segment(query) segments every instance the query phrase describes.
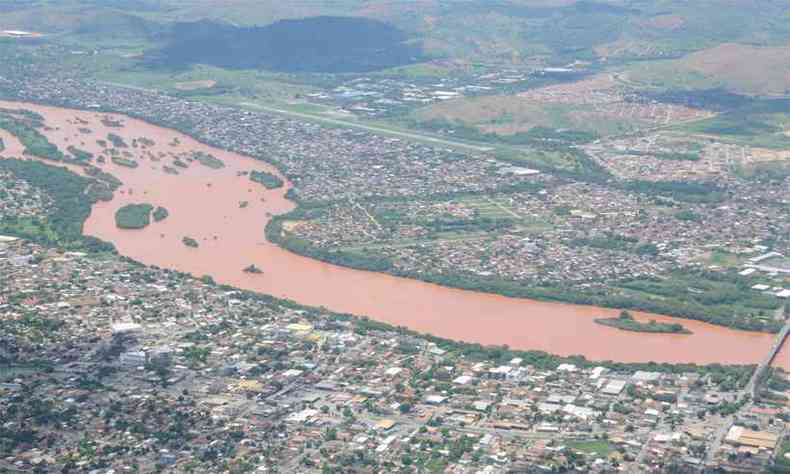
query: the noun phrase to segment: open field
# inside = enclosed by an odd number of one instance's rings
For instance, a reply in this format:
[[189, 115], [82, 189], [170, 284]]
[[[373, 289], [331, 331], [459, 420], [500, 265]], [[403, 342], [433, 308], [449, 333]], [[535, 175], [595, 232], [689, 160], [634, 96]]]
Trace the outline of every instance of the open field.
[[650, 280], [634, 280], [621, 283], [620, 288], [626, 291], [636, 291], [650, 299], [681, 298], [687, 299], [696, 304], [711, 308], [725, 307], [734, 312], [736, 318], [757, 318], [768, 322], [774, 320], [774, 311], [782, 305], [775, 299], [761, 295], [755, 291], [748, 289], [749, 285], [745, 284], [746, 280], [733, 277], [725, 279], [697, 273], [688, 273], [679, 271], [666, 278]]
[[553, 105], [539, 104], [519, 97], [507, 96], [484, 96], [486, 97], [465, 98], [436, 104], [414, 112], [418, 122], [433, 121], [437, 120], [452, 123], [458, 123], [475, 128], [484, 133], [494, 133], [500, 135], [510, 135], [526, 132], [536, 127], [546, 127], [556, 129], [565, 128], [603, 134], [614, 133], [618, 131], [630, 130], [633, 126], [631, 122], [613, 119], [594, 122], [584, 119], [583, 114], [590, 111], [587, 107], [576, 108], [563, 105]]
[[609, 442], [602, 440], [591, 440], [589, 441], [582, 441], [572, 442], [568, 444], [568, 447], [582, 452], [594, 454], [600, 457], [605, 457], [612, 451], [612, 447]]
[[175, 83], [174, 87], [179, 90], [185, 91], [189, 91], [202, 89], [206, 89], [216, 86], [216, 80], [197, 80], [195, 81], [179, 82]]
[[666, 88], [710, 88], [721, 87], [740, 94], [764, 96], [785, 96], [790, 94], [790, 47], [761, 47], [728, 43], [693, 53], [681, 59], [638, 63], [628, 70], [626, 75], [629, 80], [648, 86]]
[[771, 100], [762, 100], [724, 112], [708, 119], [691, 123], [676, 125], [675, 129], [686, 133], [715, 136], [722, 141], [761, 148], [778, 149], [785, 149], [790, 148], [790, 136], [786, 133], [790, 126], [790, 99], [775, 99]]
[[232, 70], [203, 65], [194, 66], [183, 70], [173, 71], [148, 69], [135, 64], [128, 59], [106, 55], [93, 65], [98, 79], [111, 83], [161, 91], [176, 94], [193, 96], [208, 95], [240, 95], [270, 101], [289, 101], [302, 94], [306, 94], [315, 91], [313, 87], [296, 83], [279, 74], [253, 70]]
[[537, 127], [559, 130], [570, 130], [586, 132], [602, 136], [622, 134], [652, 127], [697, 120], [712, 115], [705, 111], [681, 105], [645, 100], [638, 97], [627, 87], [608, 74], [602, 74], [575, 82], [553, 85], [530, 90], [513, 96], [500, 95], [458, 99], [435, 104], [414, 112], [417, 123], [446, 123], [472, 127], [483, 133], [494, 133], [500, 135], [510, 135], [527, 132]]

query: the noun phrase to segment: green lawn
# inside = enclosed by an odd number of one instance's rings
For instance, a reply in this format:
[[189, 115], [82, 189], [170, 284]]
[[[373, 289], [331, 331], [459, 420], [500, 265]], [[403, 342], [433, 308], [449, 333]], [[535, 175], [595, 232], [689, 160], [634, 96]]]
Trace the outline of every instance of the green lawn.
[[608, 441], [602, 440], [589, 440], [585, 441], [576, 441], [567, 443], [568, 448], [588, 454], [595, 455], [601, 457], [606, 457], [612, 450], [612, 446]]
[[716, 265], [727, 268], [736, 267], [741, 264], [744, 258], [732, 253], [720, 250], [716, 250], [711, 253], [709, 260], [710, 265]]
[[37, 241], [41, 240], [46, 241], [58, 241], [58, 234], [52, 229], [50, 225], [44, 222], [27, 218], [20, 218], [15, 222], [8, 222], [0, 223], [0, 234], [5, 234], [17, 236]]
[[786, 453], [790, 452], [790, 440], [785, 438], [782, 442], [775, 459], [775, 465], [768, 469], [766, 472], [780, 474], [778, 473], [785, 474], [790, 473], [790, 459], [785, 458]]

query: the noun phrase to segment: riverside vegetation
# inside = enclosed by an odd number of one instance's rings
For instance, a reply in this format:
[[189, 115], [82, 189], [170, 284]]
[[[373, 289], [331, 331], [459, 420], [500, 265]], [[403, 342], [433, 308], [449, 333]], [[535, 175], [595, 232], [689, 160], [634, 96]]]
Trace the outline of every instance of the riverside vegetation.
[[45, 245], [92, 251], [114, 251], [113, 245], [95, 238], [82, 235], [83, 224], [90, 214], [92, 205], [101, 200], [109, 200], [112, 196], [112, 192], [105, 183], [90, 178], [77, 175], [65, 169], [30, 160], [10, 159], [0, 159], [0, 170], [6, 171], [40, 189], [52, 196], [53, 206], [46, 214], [36, 218], [18, 218], [14, 216], [6, 216], [0, 223], [0, 233], [24, 238]]

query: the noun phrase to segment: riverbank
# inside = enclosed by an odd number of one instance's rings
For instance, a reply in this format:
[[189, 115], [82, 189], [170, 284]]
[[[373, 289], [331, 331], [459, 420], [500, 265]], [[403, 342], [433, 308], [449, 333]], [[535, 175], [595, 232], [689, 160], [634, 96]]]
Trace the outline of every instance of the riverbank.
[[[289, 197], [290, 184], [286, 179], [283, 188], [268, 190], [251, 182], [245, 172], [257, 170], [278, 174], [276, 169], [258, 160], [208, 146], [180, 133], [126, 117], [113, 116], [126, 124], [109, 130], [101, 123], [102, 113], [14, 103], [14, 107], [30, 107], [47, 117], [49, 139], [60, 146], [81, 137], [88, 152], [102, 153], [94, 141], [112, 131], [129, 142], [142, 135], [157, 142], [149, 151], [155, 156], [200, 151], [213, 154], [227, 165], [219, 170], [193, 165], [172, 176], [163, 169], [171, 158], [155, 161], [135, 155], [141, 166], [132, 169], [107, 162], [103, 168], [114, 173], [123, 183], [111, 201], [96, 202], [85, 225], [84, 233], [115, 244], [120, 254], [140, 262], [201, 277], [208, 274], [219, 283], [346, 314], [367, 315], [374, 321], [454, 341], [555, 354], [563, 358], [581, 354], [587, 360], [629, 363], [679, 363], [749, 365], [761, 359], [772, 338], [767, 334], [732, 330], [694, 321], [688, 324], [694, 335], [640, 334], [614, 331], [594, 323], [594, 318], [618, 313], [604, 308], [506, 297], [473, 291], [465, 291], [375, 272], [360, 271], [328, 264], [294, 254], [264, 239], [263, 228], [273, 216], [284, 215], [295, 208]], [[138, 230], [117, 229], [114, 217], [116, 209], [142, 200], [166, 207], [171, 216], [156, 225]], [[678, 322], [665, 316], [635, 312], [636, 319]], [[74, 124], [89, 121], [93, 136], [82, 136]], [[190, 236], [200, 243], [197, 249], [184, 246], [182, 236]], [[251, 264], [266, 270], [263, 274], [251, 274], [242, 270]], [[712, 349], [721, 347], [733, 348], [724, 353]]]
[[[500, 278], [467, 273], [430, 273], [396, 270], [390, 262], [374, 254], [344, 253], [331, 252], [310, 246], [309, 242], [278, 238], [271, 232], [267, 232], [268, 237], [283, 248], [303, 256], [352, 269], [372, 271], [453, 288], [506, 296], [508, 297], [640, 311], [699, 321], [741, 330], [776, 333], [782, 325], [770, 318], [760, 317], [761, 308], [743, 307], [724, 304], [700, 304], [696, 301], [683, 301], [682, 294], [648, 294], [643, 289], [617, 288], [618, 282], [611, 282], [611, 287], [582, 290], [576, 285], [566, 285], [559, 283], [543, 286], [531, 286], [520, 281], [513, 281]], [[189, 138], [199, 144], [220, 147], [224, 144], [213, 135], [197, 128], [192, 120], [173, 119], [173, 123], [158, 116], [140, 116], [139, 110], [136, 115], [132, 115], [155, 125], [166, 127], [187, 135], [194, 133], [200, 138]], [[299, 200], [289, 182], [284, 196], [298, 205], [286, 219], [296, 219], [298, 214], [309, 210], [315, 202]], [[269, 153], [255, 152], [254, 159], [270, 164], [278, 171], [272, 175], [287, 176], [288, 167]], [[112, 113], [112, 108], [96, 105], [96, 111]]]
[[700, 305], [691, 305], [654, 299], [625, 296], [599, 291], [595, 292], [591, 291], [585, 292], [572, 289], [567, 286], [527, 286], [519, 282], [472, 275], [453, 275], [420, 273], [399, 271], [389, 261], [379, 258], [331, 252], [311, 245], [306, 241], [287, 236], [283, 225], [285, 222], [305, 219], [309, 214], [309, 209], [298, 207], [287, 214], [274, 216], [266, 226], [266, 235], [268, 240], [294, 253], [328, 263], [366, 271], [381, 272], [402, 278], [407, 278], [459, 289], [501, 295], [507, 297], [592, 306], [614, 309], [649, 312], [683, 319], [694, 320], [745, 331], [757, 331], [775, 334], [782, 328], [781, 322], [774, 321], [759, 325], [746, 319], [720, 320], [711, 309]]

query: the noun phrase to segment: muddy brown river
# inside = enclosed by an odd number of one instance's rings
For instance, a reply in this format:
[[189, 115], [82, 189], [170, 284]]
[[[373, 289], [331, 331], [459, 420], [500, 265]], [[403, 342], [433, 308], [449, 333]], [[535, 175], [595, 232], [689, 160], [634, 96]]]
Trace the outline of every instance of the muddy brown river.
[[[280, 175], [275, 168], [252, 158], [210, 147], [183, 134], [124, 116], [0, 101], [0, 107], [31, 109], [43, 115], [50, 129], [42, 132], [64, 151], [70, 144], [98, 155], [103, 149], [97, 142], [113, 132], [127, 142], [144, 137], [156, 143], [145, 148], [128, 148], [140, 166], [133, 169], [108, 162], [101, 166], [124, 182], [112, 201], [96, 204], [83, 232], [114, 243], [120, 253], [139, 261], [200, 276], [209, 275], [219, 282], [337, 311], [369, 316], [373, 319], [456, 340], [486, 344], [505, 344], [513, 348], [541, 350], [560, 355], [580, 354], [590, 359], [634, 362], [755, 363], [765, 355], [774, 337], [769, 334], [738, 331], [699, 322], [635, 312], [636, 319], [680, 322], [691, 331], [691, 335], [646, 334], [621, 331], [596, 324], [593, 318], [618, 314], [617, 310], [513, 298], [449, 288], [418, 281], [341, 267], [295, 255], [265, 240], [264, 228], [271, 216], [289, 211], [295, 205], [284, 197], [288, 187], [269, 191], [240, 173], [258, 169]], [[115, 227], [114, 212], [124, 204], [145, 202], [167, 208], [171, 216], [142, 230], [123, 230]], [[175, 155], [195, 151], [209, 152], [224, 162], [225, 167], [214, 170], [195, 161], [176, 175], [164, 172], [164, 165], [171, 166]], [[22, 147], [14, 138], [0, 130], [7, 147], [2, 156], [20, 156]], [[790, 354], [781, 353], [776, 364], [790, 369]], [[181, 241], [186, 235], [199, 241], [199, 248], [186, 247]], [[263, 274], [250, 274], [242, 271], [252, 263], [263, 270]], [[122, 127], [107, 126], [106, 116], [123, 123]]]

